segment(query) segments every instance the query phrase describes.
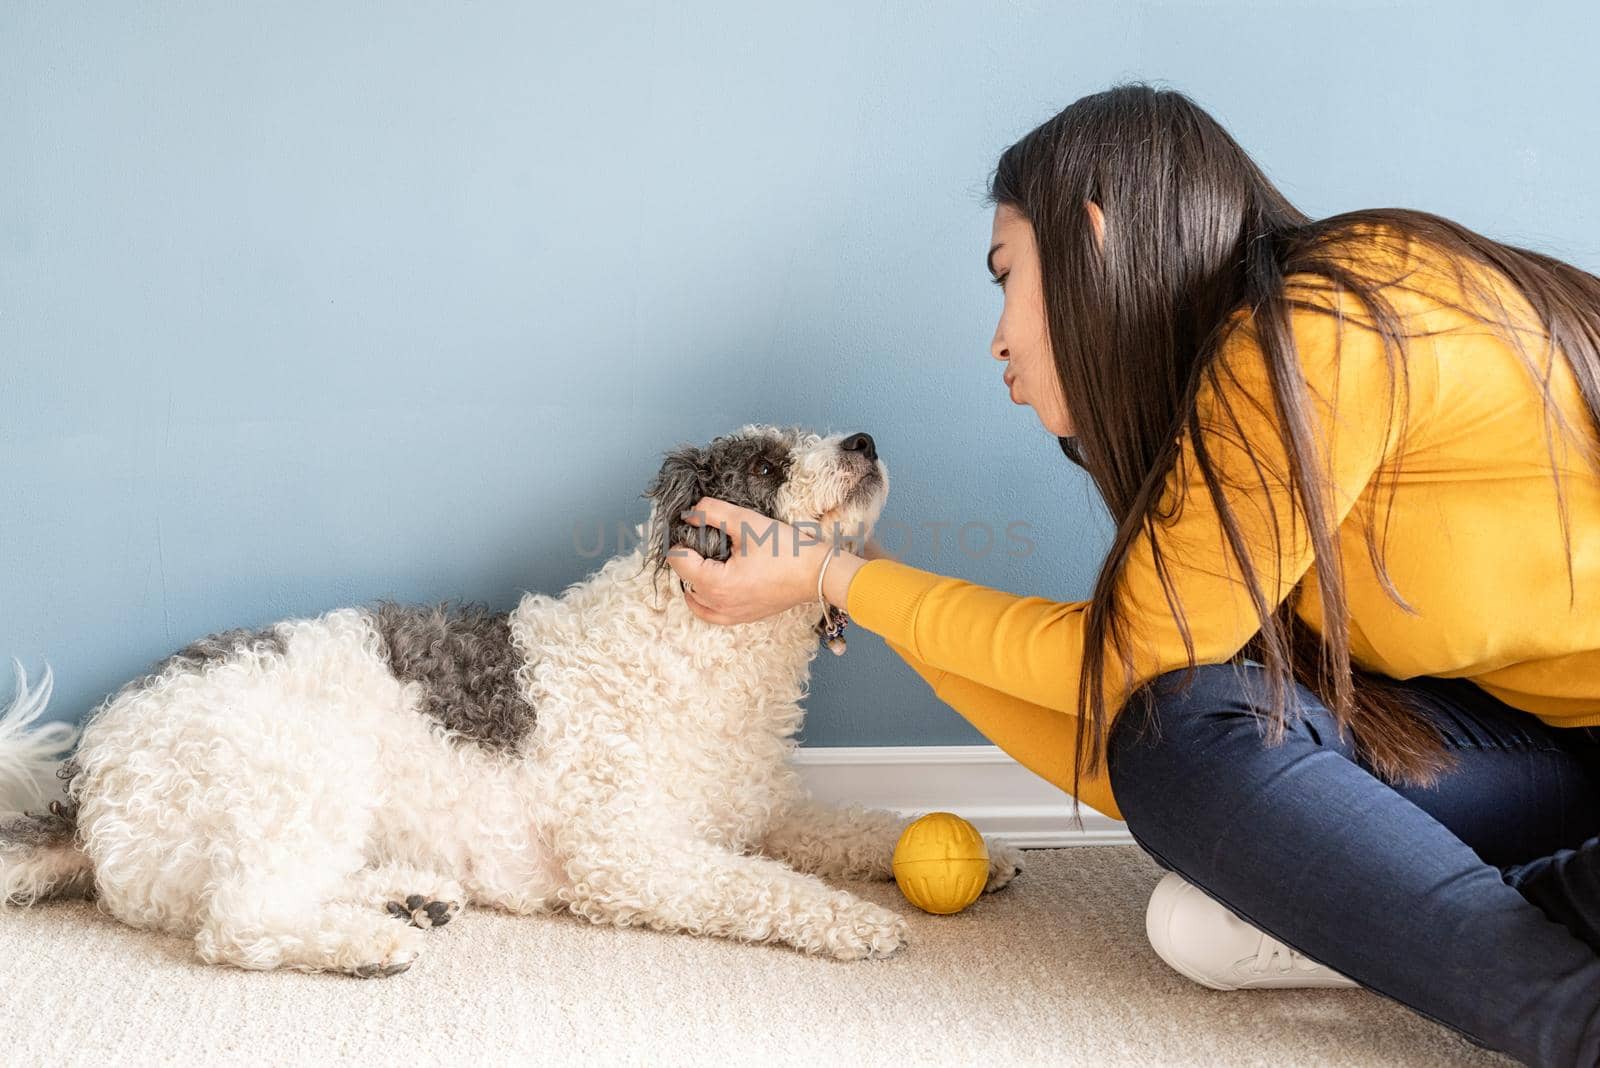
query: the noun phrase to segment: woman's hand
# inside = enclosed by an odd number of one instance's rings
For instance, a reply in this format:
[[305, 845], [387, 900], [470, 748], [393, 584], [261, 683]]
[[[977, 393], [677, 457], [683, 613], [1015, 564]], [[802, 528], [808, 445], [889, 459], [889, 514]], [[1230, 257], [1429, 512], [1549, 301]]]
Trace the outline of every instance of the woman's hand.
[[[667, 553], [667, 563], [686, 585], [685, 598], [697, 618], [717, 624], [745, 623], [763, 619], [803, 603], [816, 601], [818, 572], [830, 552], [851, 556], [821, 540], [817, 534], [709, 495], [702, 498], [680, 517], [693, 525], [718, 527], [729, 538], [732, 553], [727, 561], [708, 559], [686, 545], [674, 544]], [[829, 567], [829, 579], [843, 561], [837, 559]]]

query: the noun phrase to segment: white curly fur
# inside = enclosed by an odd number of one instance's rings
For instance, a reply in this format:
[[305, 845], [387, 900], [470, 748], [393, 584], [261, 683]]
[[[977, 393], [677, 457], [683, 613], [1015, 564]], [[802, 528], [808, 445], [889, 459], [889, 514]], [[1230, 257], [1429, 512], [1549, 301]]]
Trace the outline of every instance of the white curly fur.
[[[0, 849], [0, 898], [25, 903], [50, 894], [91, 891], [103, 909], [128, 924], [192, 937], [202, 960], [239, 966], [386, 975], [405, 969], [421, 950], [424, 931], [392, 916], [411, 895], [443, 903], [447, 919], [469, 903], [525, 913], [567, 910], [592, 921], [787, 944], [810, 953], [849, 959], [891, 954], [907, 941], [903, 916], [828, 885], [822, 878], [891, 878], [890, 855], [907, 818], [893, 812], [825, 807], [810, 801], [789, 761], [817, 646], [815, 602], [751, 624], [723, 628], [697, 620], [679, 595], [658, 591], [640, 545], [555, 597], [526, 593], [510, 616], [519, 687], [538, 718], [518, 752], [503, 756], [456, 739], [419, 710], [420, 688], [391, 675], [368, 614], [353, 607], [277, 624], [282, 653], [262, 643], [197, 669], [179, 664], [108, 699], [84, 725], [68, 793], [77, 806], [76, 840], [64, 846]], [[838, 438], [788, 432], [796, 461], [777, 509], [789, 522], [822, 514], [871, 529], [888, 487], [857, 508], [839, 511]], [[992, 839], [990, 891], [1004, 885], [1021, 867], [1017, 851]], [[20, 719], [43, 710], [24, 690], [0, 732], [17, 753]], [[752, 424], [738, 433], [776, 433]]]
[[10, 786], [0, 797], [0, 812], [45, 805], [48, 792], [43, 781], [53, 773], [59, 754], [71, 748], [79, 733], [72, 724], [53, 722], [37, 728], [32, 726], [47, 707], [53, 688], [53, 675], [48, 665], [36, 687], [29, 688], [26, 672], [21, 663], [13, 659], [16, 682], [14, 699], [0, 718], [0, 782]]

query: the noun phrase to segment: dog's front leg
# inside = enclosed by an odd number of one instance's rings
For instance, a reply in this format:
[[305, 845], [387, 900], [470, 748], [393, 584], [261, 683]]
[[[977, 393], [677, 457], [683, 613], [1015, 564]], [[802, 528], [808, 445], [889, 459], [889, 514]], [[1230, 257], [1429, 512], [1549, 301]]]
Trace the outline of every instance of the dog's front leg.
[[[803, 798], [778, 815], [761, 843], [761, 851], [802, 871], [825, 877], [848, 879], [893, 879], [892, 858], [899, 837], [911, 819], [896, 812], [854, 805], [841, 808]], [[986, 835], [985, 842], [990, 858], [990, 872], [984, 891], [989, 893], [1009, 883], [1022, 868], [1022, 853], [1001, 839]]]
[[826, 878], [888, 880], [893, 878], [891, 863], [894, 847], [909, 820], [897, 812], [854, 805], [841, 808], [802, 798], [777, 815], [760, 844], [760, 851], [797, 869]]
[[596, 922], [620, 926], [639, 925], [754, 942], [783, 942], [808, 953], [845, 959], [889, 956], [907, 942], [907, 923], [898, 913], [835, 888], [766, 856], [739, 854], [695, 838], [659, 837], [659, 830], [612, 824], [583, 843], [566, 865], [572, 883], [561, 892], [573, 912]]

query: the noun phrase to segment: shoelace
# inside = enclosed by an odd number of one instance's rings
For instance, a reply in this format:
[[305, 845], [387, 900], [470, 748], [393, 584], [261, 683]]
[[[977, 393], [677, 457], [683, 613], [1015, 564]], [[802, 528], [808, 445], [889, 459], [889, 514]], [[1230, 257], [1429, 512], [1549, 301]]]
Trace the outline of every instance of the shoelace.
[[1255, 956], [1248, 965], [1248, 970], [1257, 974], [1265, 973], [1274, 966], [1280, 957], [1284, 959], [1277, 969], [1280, 973], [1287, 973], [1297, 968], [1312, 969], [1319, 967], [1316, 963], [1267, 934], [1263, 933], [1261, 942]]

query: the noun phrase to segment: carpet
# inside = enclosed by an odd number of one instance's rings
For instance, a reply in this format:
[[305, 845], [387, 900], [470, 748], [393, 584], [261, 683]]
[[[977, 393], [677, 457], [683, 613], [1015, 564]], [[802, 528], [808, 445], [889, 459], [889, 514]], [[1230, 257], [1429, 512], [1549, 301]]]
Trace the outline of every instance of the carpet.
[[47, 902], [32, 909], [0, 908], [0, 1060], [13, 1065], [318, 1064], [336, 1060], [378, 1064], [881, 1064], [1010, 1063], [1050, 1065], [1514, 1065], [1380, 995], [1357, 989], [1217, 992], [1173, 973], [1150, 949], [1143, 930], [1144, 906], [1161, 870], [1136, 846], [1031, 851], [1026, 869], [1012, 885], [952, 917], [926, 915], [906, 903], [892, 884], [851, 884], [851, 889], [909, 915], [913, 942], [892, 959], [862, 962], [821, 961], [777, 946], [740, 944], [648, 930], [597, 927], [572, 916], [525, 918], [474, 910], [429, 935], [429, 949], [407, 973], [386, 980], [212, 967], [194, 961], [189, 941], [126, 928], [85, 902]]

